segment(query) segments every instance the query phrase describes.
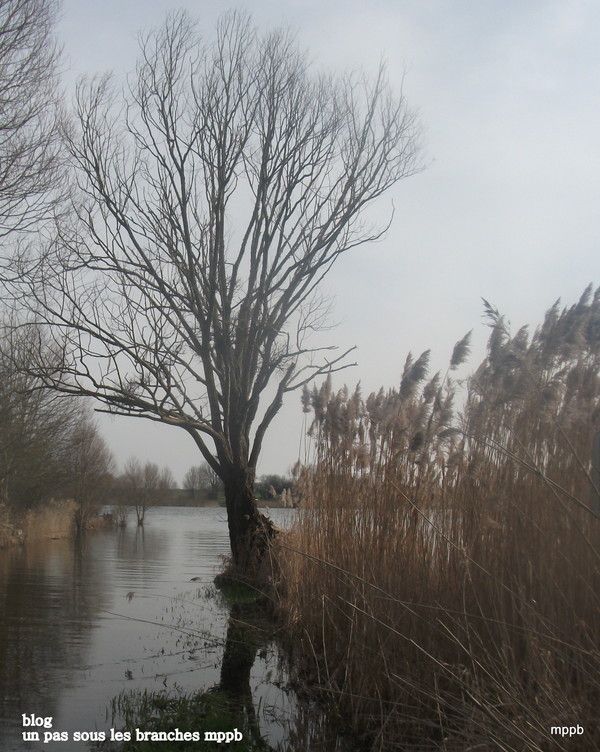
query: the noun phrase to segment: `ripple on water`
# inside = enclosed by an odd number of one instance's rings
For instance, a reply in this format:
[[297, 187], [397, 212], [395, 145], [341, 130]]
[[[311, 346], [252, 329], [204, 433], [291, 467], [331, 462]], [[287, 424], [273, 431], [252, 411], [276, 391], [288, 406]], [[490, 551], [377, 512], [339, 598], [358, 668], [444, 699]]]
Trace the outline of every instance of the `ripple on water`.
[[[218, 682], [228, 610], [206, 592], [229, 549], [225, 512], [219, 508], [167, 508], [150, 509], [144, 528], [136, 528], [132, 516], [126, 529], [93, 533], [81, 544], [65, 540], [33, 542], [24, 547], [8, 551], [0, 555], [0, 749], [5, 752], [39, 748], [21, 742], [21, 712], [54, 717], [54, 729], [87, 730], [107, 728], [106, 710], [112, 698], [122, 690], [171, 687], [176, 685], [185, 691], [206, 689]], [[264, 678], [275, 669], [274, 656], [258, 659], [252, 673], [253, 692], [265, 703], [279, 702], [286, 713], [290, 702]], [[270, 510], [280, 525], [290, 516], [283, 510]], [[67, 744], [64, 752], [88, 749], [87, 745]]]

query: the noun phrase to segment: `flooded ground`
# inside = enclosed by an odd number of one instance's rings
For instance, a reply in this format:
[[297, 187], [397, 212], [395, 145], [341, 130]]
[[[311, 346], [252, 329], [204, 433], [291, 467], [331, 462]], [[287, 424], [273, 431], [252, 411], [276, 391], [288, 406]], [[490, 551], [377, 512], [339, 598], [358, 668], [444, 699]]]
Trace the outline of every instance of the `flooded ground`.
[[[53, 717], [53, 729], [70, 731], [110, 729], [112, 700], [125, 690], [206, 691], [222, 680], [222, 660], [231, 611], [211, 583], [228, 551], [227, 525], [223, 508], [167, 508], [151, 509], [144, 528], [137, 528], [132, 517], [126, 529], [92, 532], [81, 545], [69, 540], [48, 540], [0, 552], [0, 749], [4, 752], [50, 749], [72, 752], [91, 748], [86, 742], [27, 743], [22, 740], [22, 713]], [[275, 647], [271, 644], [258, 650], [250, 672], [252, 697], [261, 734], [273, 748], [283, 748], [294, 713], [294, 697], [286, 688]], [[292, 519], [293, 511], [275, 509], [268, 512], [277, 524], [283, 526]]]

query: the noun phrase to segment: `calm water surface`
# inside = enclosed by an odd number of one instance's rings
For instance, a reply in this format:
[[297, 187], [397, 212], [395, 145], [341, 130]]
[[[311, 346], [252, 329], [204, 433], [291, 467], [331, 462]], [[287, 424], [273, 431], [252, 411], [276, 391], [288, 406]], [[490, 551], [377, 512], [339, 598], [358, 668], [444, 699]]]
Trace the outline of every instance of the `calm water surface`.
[[[53, 729], [65, 731], [107, 729], [111, 727], [110, 702], [125, 689], [202, 691], [218, 684], [229, 610], [212, 588], [212, 581], [229, 549], [224, 509], [170, 507], [150, 510], [144, 529], [137, 529], [131, 517], [127, 529], [93, 532], [80, 544], [67, 540], [35, 542], [0, 553], [0, 751], [7, 752], [41, 749], [70, 752], [90, 749], [87, 743], [23, 743], [21, 713], [53, 717]], [[275, 748], [286, 736], [294, 704], [290, 694], [271, 682], [282, 679], [275, 647], [260, 651], [251, 671], [251, 685], [262, 731]], [[277, 525], [285, 525], [293, 514], [287, 510], [268, 510]]]

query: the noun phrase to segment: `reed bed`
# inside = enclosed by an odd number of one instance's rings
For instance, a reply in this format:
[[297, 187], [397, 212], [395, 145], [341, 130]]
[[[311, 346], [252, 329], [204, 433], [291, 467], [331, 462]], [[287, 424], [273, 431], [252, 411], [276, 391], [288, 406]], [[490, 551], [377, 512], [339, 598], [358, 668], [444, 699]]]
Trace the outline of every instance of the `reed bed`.
[[16, 515], [15, 510], [5, 505], [0, 505], [0, 549], [8, 546], [41, 539], [70, 537], [73, 531], [74, 521], [74, 516], [77, 510], [77, 504], [72, 500], [50, 500], [46, 505], [32, 508]]
[[[407, 360], [399, 387], [362, 397], [359, 389], [334, 391], [330, 381], [303, 395], [315, 452], [314, 461], [300, 471], [302, 510], [292, 531], [278, 540], [276, 554], [281, 572], [280, 607], [289, 629], [298, 680], [315, 690], [363, 748], [370, 750], [591, 750], [600, 748], [600, 526], [592, 452], [593, 439], [600, 426], [600, 292], [587, 289], [576, 305], [562, 309], [555, 303], [531, 337], [525, 328], [512, 335], [502, 316], [486, 303], [486, 316], [491, 329], [486, 359], [461, 386], [454, 375], [469, 354], [469, 334], [456, 344], [447, 373], [428, 376], [429, 352]], [[584, 728], [572, 738], [556, 734], [555, 726]], [[455, 408], [458, 389], [463, 388], [461, 410]]]

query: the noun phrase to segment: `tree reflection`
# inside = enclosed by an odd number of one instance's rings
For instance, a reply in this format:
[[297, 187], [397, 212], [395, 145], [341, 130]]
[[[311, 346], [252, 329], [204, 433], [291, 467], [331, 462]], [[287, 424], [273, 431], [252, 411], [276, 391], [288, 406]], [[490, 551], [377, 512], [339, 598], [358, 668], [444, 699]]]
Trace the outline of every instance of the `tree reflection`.
[[263, 633], [259, 622], [263, 620], [253, 604], [234, 603], [231, 609], [228, 624], [221, 668], [220, 683], [217, 690], [223, 693], [232, 706], [238, 710], [247, 733], [247, 738], [251, 739], [256, 749], [270, 749], [262, 738], [253, 700], [250, 678], [251, 670], [254, 664], [261, 641], [259, 636]]
[[[203, 735], [205, 731], [231, 731], [236, 728], [244, 738], [234, 746], [240, 752], [270, 752], [272, 749], [263, 737], [253, 700], [251, 685], [251, 670], [255, 662], [259, 648], [264, 644], [263, 611], [252, 603], [235, 603], [231, 606], [224, 643], [219, 683], [208, 690], [185, 695], [166, 691], [149, 692], [136, 690], [120, 694], [112, 702], [113, 722], [132, 732], [137, 728], [149, 731], [199, 731]], [[199, 742], [146, 742], [151, 752], [215, 750], [215, 741]], [[120, 745], [100, 744], [99, 749], [126, 752], [146, 750], [145, 742], [139, 743], [134, 739]]]

